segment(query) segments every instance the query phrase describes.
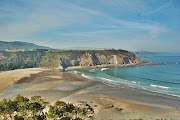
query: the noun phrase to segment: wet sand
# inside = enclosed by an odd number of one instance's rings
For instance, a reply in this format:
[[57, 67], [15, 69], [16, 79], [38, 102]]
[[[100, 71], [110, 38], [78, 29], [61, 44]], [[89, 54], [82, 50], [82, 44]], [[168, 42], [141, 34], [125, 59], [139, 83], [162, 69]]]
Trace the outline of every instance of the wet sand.
[[21, 79], [21, 78], [28, 77], [32, 74], [35, 74], [41, 72], [42, 70], [46, 70], [45, 69], [37, 68], [30, 68], [28, 69], [21, 69], [8, 71], [2, 72], [0, 74], [0, 91], [1, 91], [11, 85], [15, 83]]
[[[14, 98], [18, 94], [25, 95], [23, 96], [29, 97], [33, 95], [41, 95], [45, 99], [50, 101], [52, 105], [55, 101], [60, 99], [69, 102], [74, 103], [78, 101], [86, 101], [94, 108], [95, 112], [95, 119], [120, 119], [127, 118], [125, 119], [136, 118], [152, 119], [159, 118], [176, 118], [174, 119], [180, 118], [180, 99], [163, 97], [158, 95], [136, 90], [123, 87], [119, 88], [115, 88], [107, 86], [100, 82], [89, 80], [85, 78], [80, 77], [67, 72], [60, 72], [56, 70], [32, 69], [25, 69], [23, 70], [19, 70], [2, 73], [0, 73], [0, 85], [6, 81], [6, 86], [1, 86], [0, 95], [0, 99], [5, 98], [3, 97], [10, 98]], [[105, 107], [109, 102], [115, 106], [112, 108], [107, 108]], [[15, 82], [12, 79], [14, 76], [18, 76]], [[124, 110], [120, 111], [116, 110], [116, 108], [121, 108]]]

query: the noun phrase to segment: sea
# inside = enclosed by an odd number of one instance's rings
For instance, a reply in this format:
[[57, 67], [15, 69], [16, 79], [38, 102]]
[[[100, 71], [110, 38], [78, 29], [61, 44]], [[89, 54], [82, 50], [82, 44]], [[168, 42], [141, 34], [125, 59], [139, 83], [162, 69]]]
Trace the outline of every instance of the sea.
[[157, 62], [164, 63], [164, 65], [150, 65], [138, 66], [118, 67], [103, 68], [87, 69], [82, 69], [70, 71], [77, 75], [91, 79], [97, 81], [99, 81], [111, 87], [127, 87], [145, 91], [148, 92], [155, 93], [161, 95], [168, 96], [172, 96], [177, 98], [180, 99], [180, 54], [178, 53], [144, 53], [143, 55], [142, 53], [140, 59], [145, 61], [148, 62]]

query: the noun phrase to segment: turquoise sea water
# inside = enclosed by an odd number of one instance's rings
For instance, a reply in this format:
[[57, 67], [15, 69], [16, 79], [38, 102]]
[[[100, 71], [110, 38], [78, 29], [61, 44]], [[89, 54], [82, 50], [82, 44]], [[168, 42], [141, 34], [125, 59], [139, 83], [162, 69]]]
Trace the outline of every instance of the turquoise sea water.
[[77, 70], [73, 71], [74, 73], [91, 79], [94, 80], [100, 81], [112, 87], [114, 87], [125, 86], [142, 90], [147, 91], [149, 91], [163, 95], [168, 95], [180, 98], [180, 54], [171, 54], [163, 53], [165, 54], [159, 53], [155, 53], [157, 54], [145, 54], [141, 56], [141, 59], [145, 61], [152, 62], [161, 62], [167, 64], [165, 65], [156, 65], [144, 66], [124, 67], [117, 67], [107, 68], [87, 69]]

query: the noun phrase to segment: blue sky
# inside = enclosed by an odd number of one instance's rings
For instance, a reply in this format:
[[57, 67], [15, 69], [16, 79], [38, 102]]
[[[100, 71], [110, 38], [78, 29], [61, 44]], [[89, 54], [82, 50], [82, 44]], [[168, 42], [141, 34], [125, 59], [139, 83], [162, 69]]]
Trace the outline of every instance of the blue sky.
[[74, 47], [87, 47], [124, 49], [129, 50], [137, 51], [141, 50], [154, 51], [180, 52], [180, 0], [0, 0], [0, 40], [7, 41], [19, 41], [32, 42], [37, 44], [59, 49]]

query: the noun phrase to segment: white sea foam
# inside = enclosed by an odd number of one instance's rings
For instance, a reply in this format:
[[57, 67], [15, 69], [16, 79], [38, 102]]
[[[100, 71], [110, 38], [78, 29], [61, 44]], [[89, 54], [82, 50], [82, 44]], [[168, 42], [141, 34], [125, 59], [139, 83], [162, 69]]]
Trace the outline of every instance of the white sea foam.
[[101, 68], [101, 72], [102, 71], [109, 69], [110, 68]]
[[136, 84], [136, 82], [135, 81], [131, 81], [131, 82]]
[[167, 94], [169, 95], [177, 97], [180, 97], [180, 95], [171, 94]]
[[151, 87], [158, 87], [164, 89], [169, 89], [169, 87], [156, 85], [150, 84]]
[[156, 85], [150, 84], [150, 86], [155, 87], [159, 87]]
[[84, 74], [80, 75], [86, 78], [91, 79], [91, 77]]
[[[128, 86], [133, 88], [137, 88], [141, 87], [139, 88], [143, 89], [147, 91], [150, 91], [156, 93], [167, 95], [178, 97], [180, 97], [180, 95], [178, 94], [168, 93], [170, 92], [166, 90], [170, 88], [171, 87], [157, 85], [155, 84], [150, 84], [151, 87], [159, 88], [161, 89], [165, 89], [163, 90], [160, 91], [160, 90], [151, 89], [145, 88], [148, 87], [147, 85], [146, 87], [144, 85], [143, 88], [140, 84], [140, 82], [132, 81], [130, 81], [122, 79], [117, 79], [119, 80], [107, 78], [101, 77], [94, 77], [88, 76], [82, 73], [81, 72], [81, 76], [89, 79], [100, 81], [109, 86], [113, 87], [117, 87], [121, 84], [128, 85]], [[80, 72], [76, 71], [73, 72], [77, 74], [77, 72], [80, 76]], [[93, 68], [92, 70], [94, 70]]]
[[155, 91], [156, 90], [151, 90], [145, 89], [148, 91], [150, 91], [156, 93], [167, 95], [178, 97], [180, 97], [180, 95], [173, 94], [165, 92]]
[[98, 78], [102, 79], [106, 81], [109, 81], [114, 82], [114, 80], [109, 79], [101, 77]]
[[169, 89], [169, 87], [163, 86], [158, 86], [161, 88], [165, 89]]
[[79, 72], [77, 71], [73, 71], [75, 75], [78, 75]]
[[95, 69], [91, 69], [90, 72], [95, 72]]

